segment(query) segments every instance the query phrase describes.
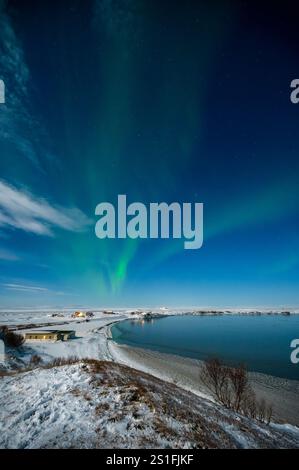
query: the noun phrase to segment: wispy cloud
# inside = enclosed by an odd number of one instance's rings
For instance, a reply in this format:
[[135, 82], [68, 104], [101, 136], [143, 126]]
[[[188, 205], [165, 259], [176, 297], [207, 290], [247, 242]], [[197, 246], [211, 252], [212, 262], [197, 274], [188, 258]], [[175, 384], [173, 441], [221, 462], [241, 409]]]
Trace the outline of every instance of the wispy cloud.
[[37, 286], [31, 285], [27, 285], [11, 283], [5, 283], [1, 285], [5, 288], [5, 289], [17, 291], [28, 292], [36, 293], [39, 292], [50, 292], [48, 288]]
[[46, 147], [47, 137], [39, 118], [31, 107], [30, 84], [30, 71], [25, 58], [22, 44], [16, 33], [11, 19], [7, 12], [7, 1], [0, 0], [0, 78], [4, 80], [6, 91], [6, 103], [1, 105], [0, 122], [0, 133], [1, 141], [4, 142], [31, 161], [37, 169], [42, 170], [42, 163], [39, 157], [41, 149], [43, 157], [53, 160], [53, 155]]
[[0, 62], [1, 78], [5, 80], [7, 100], [6, 98], [6, 104], [1, 106], [0, 123], [0, 135], [2, 140], [7, 142], [17, 148], [17, 150], [24, 154], [31, 160], [36, 162], [36, 157], [34, 149], [32, 145], [27, 138], [23, 131], [26, 128], [30, 127], [32, 123], [32, 119], [26, 109], [26, 104], [28, 100], [27, 91], [30, 74], [25, 61], [21, 45], [16, 36], [10, 19], [5, 10], [6, 2], [0, 0], [0, 31], [1, 49]]
[[2, 283], [1, 285], [5, 290], [9, 291], [20, 292], [26, 294], [47, 294], [61, 296], [77, 296], [78, 294], [70, 292], [58, 291], [50, 289], [46, 287], [36, 285], [28, 284], [23, 284], [17, 283], [13, 282], [15, 283]]
[[0, 260], [11, 261], [18, 261], [19, 259], [19, 257], [15, 254], [10, 251], [9, 251], [5, 249], [0, 249]]
[[78, 208], [66, 208], [50, 205], [45, 199], [36, 197], [29, 192], [10, 185], [5, 182], [0, 180], [0, 227], [21, 230], [39, 235], [53, 236], [53, 228], [58, 228], [70, 231], [77, 232], [83, 231], [91, 224], [91, 220]]

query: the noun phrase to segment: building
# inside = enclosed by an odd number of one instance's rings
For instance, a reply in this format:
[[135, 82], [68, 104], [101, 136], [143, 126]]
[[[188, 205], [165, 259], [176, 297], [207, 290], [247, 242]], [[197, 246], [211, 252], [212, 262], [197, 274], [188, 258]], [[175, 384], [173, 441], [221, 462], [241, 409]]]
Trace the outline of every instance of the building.
[[75, 312], [70, 316], [73, 318], [84, 318], [86, 317], [86, 313], [81, 311], [77, 311]]
[[66, 341], [75, 337], [75, 331], [73, 330], [46, 330], [44, 331], [33, 331], [25, 333], [25, 340], [39, 340]]

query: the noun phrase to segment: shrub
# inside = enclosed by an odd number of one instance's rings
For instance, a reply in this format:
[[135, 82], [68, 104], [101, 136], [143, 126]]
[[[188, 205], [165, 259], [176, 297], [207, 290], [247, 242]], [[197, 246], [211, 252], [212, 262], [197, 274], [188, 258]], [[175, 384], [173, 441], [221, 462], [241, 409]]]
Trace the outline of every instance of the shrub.
[[32, 354], [30, 361], [30, 365], [37, 366], [43, 362], [41, 356], [40, 356], [36, 354], [34, 354], [33, 356]]
[[0, 329], [0, 338], [3, 339], [4, 339], [5, 334], [9, 331], [7, 326], [1, 326]]
[[228, 367], [223, 364], [218, 358], [214, 358], [205, 361], [201, 371], [201, 380], [216, 400], [225, 406], [230, 407], [230, 391], [228, 387]]
[[11, 331], [6, 327], [2, 327], [0, 332], [0, 336], [4, 341], [5, 345], [11, 347], [15, 348], [19, 347], [24, 343], [25, 339], [23, 335], [15, 333], [16, 332]]
[[249, 384], [248, 374], [243, 364], [236, 367], [229, 367], [217, 358], [213, 358], [204, 362], [200, 374], [201, 381], [211, 393], [215, 400], [226, 407], [236, 412], [242, 413], [246, 416], [269, 424], [272, 418], [272, 406], [266, 403], [264, 399], [260, 401], [257, 400], [254, 392]]

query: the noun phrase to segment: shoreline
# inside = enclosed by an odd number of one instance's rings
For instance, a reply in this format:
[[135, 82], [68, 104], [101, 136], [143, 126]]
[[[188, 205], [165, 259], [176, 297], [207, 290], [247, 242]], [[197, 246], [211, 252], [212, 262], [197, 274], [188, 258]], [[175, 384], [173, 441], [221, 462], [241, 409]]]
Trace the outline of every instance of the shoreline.
[[[205, 390], [199, 379], [199, 370], [202, 363], [200, 360], [157, 351], [119, 344], [112, 339], [111, 328], [113, 324], [130, 319], [141, 318], [136, 314], [125, 312], [115, 315], [99, 315], [88, 322], [70, 320], [66, 326], [64, 318], [61, 323], [61, 329], [66, 329], [72, 326], [76, 331], [76, 339], [70, 341], [50, 343], [52, 342], [28, 343], [20, 355], [16, 357], [16, 363], [7, 364], [6, 370], [22, 364], [27, 364], [33, 354], [37, 354], [47, 362], [58, 357], [76, 356], [80, 358], [91, 357], [98, 359], [120, 363], [150, 374], [163, 380], [177, 385], [182, 388], [208, 400], [213, 401], [210, 392]], [[249, 372], [250, 382], [259, 399], [264, 398], [268, 403], [272, 403], [274, 411], [273, 416], [275, 423], [287, 423], [299, 427], [299, 381], [286, 379], [255, 372]], [[28, 322], [32, 325], [33, 318], [29, 318]], [[46, 329], [51, 328], [47, 325]]]
[[[199, 372], [202, 361], [199, 360], [137, 347], [133, 347], [116, 343], [112, 338], [110, 326], [105, 326], [107, 342], [107, 349], [112, 361], [126, 365], [150, 374], [169, 382], [173, 383], [182, 388], [206, 399], [214, 401], [209, 392], [205, 390], [199, 379]], [[257, 372], [248, 372], [250, 383], [258, 398], [260, 399], [264, 398], [268, 403], [273, 405], [273, 418], [275, 423], [287, 423], [299, 427], [299, 381], [286, 379], [264, 374]]]

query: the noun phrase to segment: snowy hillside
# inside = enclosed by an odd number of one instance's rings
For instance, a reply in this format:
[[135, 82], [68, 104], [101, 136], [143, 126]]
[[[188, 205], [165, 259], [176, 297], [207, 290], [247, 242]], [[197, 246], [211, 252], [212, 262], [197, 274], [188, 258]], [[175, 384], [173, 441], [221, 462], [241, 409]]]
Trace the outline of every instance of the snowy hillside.
[[0, 381], [0, 419], [2, 430], [0, 437], [0, 448], [168, 448], [272, 448], [277, 447], [290, 448], [299, 446], [299, 431], [296, 427], [273, 425], [267, 426], [235, 414], [215, 404], [147, 374], [115, 363], [100, 361], [90, 361], [49, 368], [40, 368], [30, 371], [2, 377]]

